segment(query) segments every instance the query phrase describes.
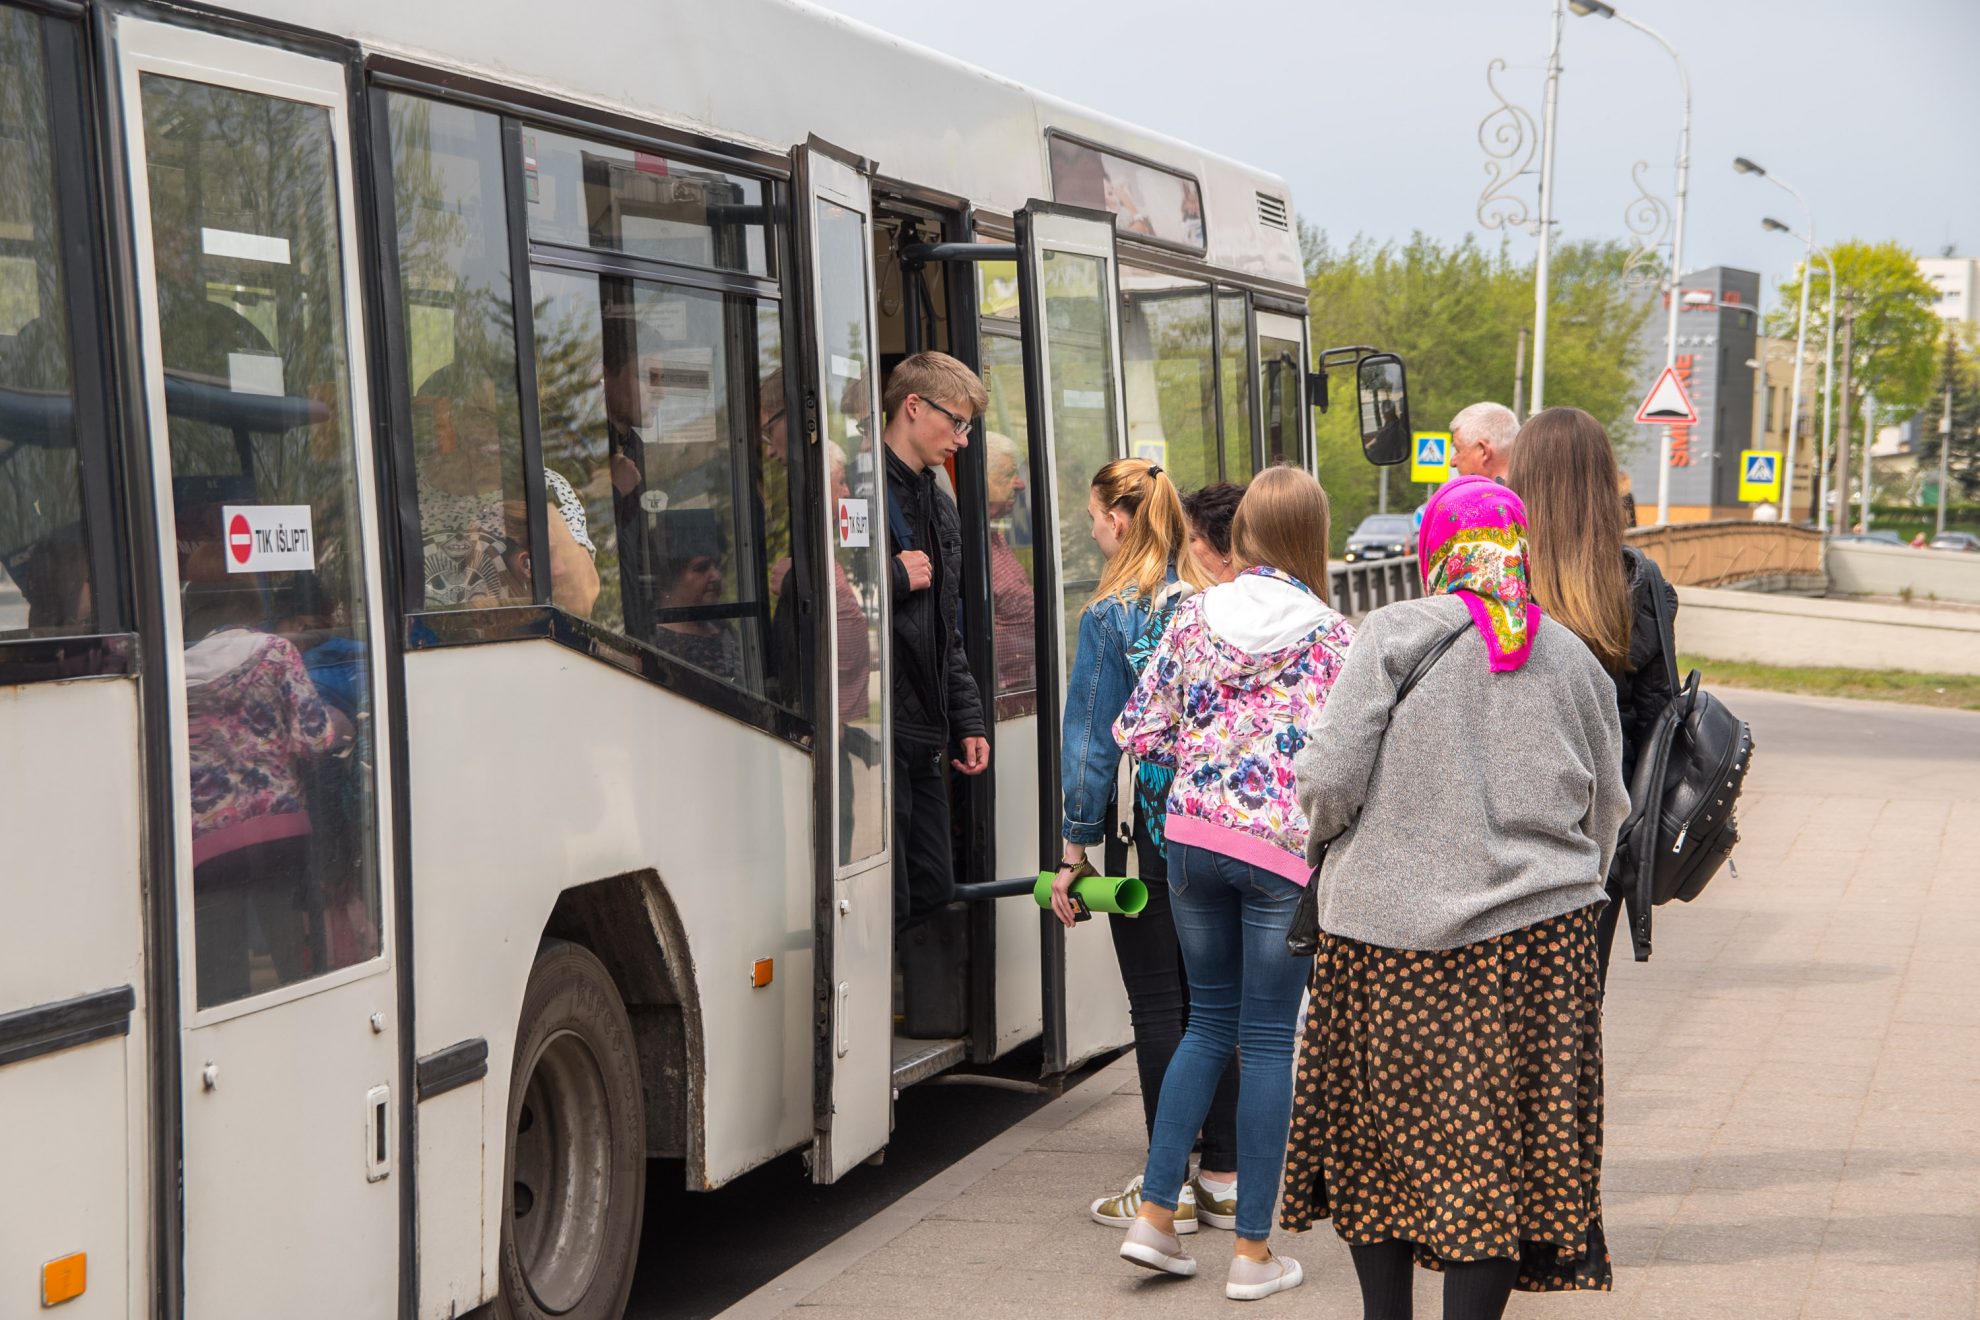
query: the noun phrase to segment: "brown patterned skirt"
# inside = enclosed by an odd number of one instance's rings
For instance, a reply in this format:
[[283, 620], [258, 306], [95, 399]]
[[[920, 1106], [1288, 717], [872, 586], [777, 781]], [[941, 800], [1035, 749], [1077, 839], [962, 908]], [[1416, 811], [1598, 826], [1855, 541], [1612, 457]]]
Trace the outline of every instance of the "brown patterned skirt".
[[1421, 1266], [1515, 1256], [1522, 1262], [1517, 1287], [1528, 1292], [1610, 1288], [1612, 1272], [1601, 1226], [1599, 1191], [1602, 1129], [1601, 991], [1596, 954], [1596, 906], [1459, 948], [1424, 952], [1387, 949], [1323, 934], [1313, 971], [1288, 1150], [1280, 1224], [1296, 1233], [1329, 1216], [1349, 1244], [1407, 1241]]

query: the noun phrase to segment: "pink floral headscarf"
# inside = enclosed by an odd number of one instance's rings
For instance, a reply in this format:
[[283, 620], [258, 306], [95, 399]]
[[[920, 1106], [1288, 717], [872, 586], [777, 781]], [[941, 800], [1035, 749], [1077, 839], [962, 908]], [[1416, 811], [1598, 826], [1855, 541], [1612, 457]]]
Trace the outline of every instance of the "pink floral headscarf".
[[1426, 594], [1457, 594], [1464, 602], [1487, 645], [1493, 673], [1518, 669], [1527, 660], [1542, 614], [1531, 598], [1525, 538], [1527, 519], [1522, 502], [1512, 490], [1481, 476], [1460, 476], [1437, 489], [1425, 507], [1419, 534], [1419, 562]]

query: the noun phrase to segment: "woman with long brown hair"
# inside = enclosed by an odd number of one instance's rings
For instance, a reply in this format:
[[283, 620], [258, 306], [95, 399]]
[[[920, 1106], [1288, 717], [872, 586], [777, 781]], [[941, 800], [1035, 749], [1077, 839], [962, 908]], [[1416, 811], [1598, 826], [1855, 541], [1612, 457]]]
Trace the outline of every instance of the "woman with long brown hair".
[[[1524, 423], [1515, 442], [1507, 482], [1521, 497], [1529, 517], [1530, 578], [1534, 599], [1551, 619], [1575, 633], [1603, 665], [1614, 685], [1622, 733], [1622, 772], [1625, 785], [1631, 782], [1639, 746], [1671, 698], [1675, 654], [1657, 619], [1656, 593], [1664, 594], [1667, 618], [1675, 618], [1677, 595], [1652, 560], [1624, 542], [1624, 507], [1618, 470], [1608, 432], [1592, 414], [1569, 406], [1544, 409]], [[1613, 886], [1598, 929], [1600, 963], [1604, 981], [1623, 902]]]
[[[1135, 919], [1108, 916], [1109, 929], [1128, 999], [1147, 1128], [1152, 1137], [1160, 1086], [1183, 1033], [1190, 1002], [1167, 884], [1165, 809], [1169, 771], [1152, 764], [1133, 764], [1131, 779], [1121, 778], [1122, 754], [1110, 731], [1162, 631], [1187, 593], [1207, 582], [1187, 549], [1188, 532], [1179, 495], [1163, 468], [1142, 458], [1110, 461], [1093, 477], [1088, 500], [1091, 535], [1105, 563], [1095, 596], [1082, 614], [1062, 725], [1062, 859], [1053, 884], [1053, 911], [1070, 929], [1076, 919], [1069, 888], [1079, 876], [1091, 873], [1087, 849], [1104, 844], [1104, 873], [1122, 875], [1126, 865], [1126, 835], [1134, 841], [1138, 877], [1148, 885], [1148, 904]], [[1194, 1232], [1201, 1222], [1228, 1229], [1234, 1215], [1236, 1078], [1232, 1069], [1202, 1127], [1202, 1159], [1178, 1221], [1182, 1232]], [[1138, 1176], [1120, 1192], [1091, 1202], [1090, 1216], [1099, 1223], [1127, 1228], [1140, 1208], [1141, 1180]]]
[[1235, 1055], [1238, 1060], [1236, 1238], [1224, 1292], [1233, 1300], [1255, 1300], [1300, 1285], [1300, 1264], [1270, 1252], [1271, 1209], [1278, 1192], [1293, 1097], [1291, 1067], [1304, 967], [1287, 953], [1285, 938], [1310, 871], [1305, 858], [1309, 821], [1294, 791], [1293, 760], [1318, 724], [1355, 632], [1327, 600], [1328, 501], [1313, 475], [1281, 465], [1253, 478], [1232, 520], [1232, 549], [1243, 571], [1180, 606], [1113, 729], [1116, 739], [1142, 761], [1171, 770], [1167, 804], [1170, 898], [1191, 992], [1188, 1027], [1162, 1083], [1139, 1211], [1119, 1254], [1139, 1266], [1189, 1276], [1197, 1267], [1176, 1236], [1190, 1143]]

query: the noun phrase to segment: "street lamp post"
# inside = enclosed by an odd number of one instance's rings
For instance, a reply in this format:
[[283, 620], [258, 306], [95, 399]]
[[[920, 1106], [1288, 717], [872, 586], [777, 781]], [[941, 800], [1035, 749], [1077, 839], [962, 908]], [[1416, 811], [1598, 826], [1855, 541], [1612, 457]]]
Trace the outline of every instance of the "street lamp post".
[[[1803, 269], [1797, 327], [1797, 336], [1787, 445], [1783, 460], [1783, 522], [1791, 522], [1800, 398], [1805, 348], [1809, 277], [1812, 273], [1815, 229], [1811, 210], [1800, 192], [1747, 158], [1739, 157], [1733, 161], [1736, 172], [1759, 175], [1783, 188], [1799, 202], [1807, 218], [1806, 254]], [[1786, 226], [1772, 220], [1765, 220], [1762, 226], [1770, 231], [1793, 233]]]
[[[1826, 251], [1813, 248], [1812, 235], [1804, 237], [1777, 220], [1763, 218], [1763, 228], [1770, 232], [1779, 232], [1804, 241], [1805, 247], [1824, 263], [1829, 284], [1825, 362], [1822, 390], [1822, 451], [1817, 463], [1819, 478], [1816, 518], [1818, 530], [1825, 532], [1830, 529], [1828, 505], [1832, 488], [1830, 470], [1835, 472], [1834, 487], [1842, 490], [1837, 506], [1838, 526], [1846, 526], [1848, 471], [1846, 427], [1842, 453], [1838, 453], [1832, 441], [1831, 426], [1836, 414], [1833, 383], [1835, 362], [1835, 321], [1839, 293], [1834, 265]], [[1804, 263], [1802, 282], [1803, 315], [1805, 320], [1808, 281], [1814, 273], [1812, 266]]]
[[1531, 411], [1537, 414], [1544, 406], [1544, 396], [1548, 321], [1554, 165], [1561, 41], [1565, 18], [1563, 0], [1553, 0], [1552, 33], [1544, 101], [1536, 267], [1534, 350]]
[[[1578, 16], [1596, 15], [1617, 20], [1655, 39], [1676, 62], [1683, 95], [1683, 110], [1676, 168], [1676, 183], [1671, 262], [1667, 291], [1668, 316], [1666, 350], [1666, 369], [1675, 366], [1679, 308], [1679, 282], [1682, 276], [1692, 108], [1691, 87], [1685, 62], [1671, 42], [1649, 26], [1620, 13], [1602, 0], [1569, 0], [1569, 5]], [[1670, 426], [1664, 426], [1659, 448], [1657, 523], [1668, 524], [1672, 445]]]
[[[1833, 390], [1835, 362], [1835, 338], [1836, 316], [1839, 292], [1834, 264], [1826, 251], [1816, 251], [1815, 255], [1825, 263], [1829, 282], [1824, 374], [1822, 390], [1823, 405], [1822, 426], [1822, 458], [1829, 461], [1818, 465], [1821, 476], [1817, 523], [1818, 530], [1829, 531], [1829, 517], [1830, 467], [1834, 467], [1839, 483], [1846, 481], [1847, 455], [1842, 455], [1839, 465], [1832, 442], [1832, 424], [1836, 415], [1836, 402]], [[1839, 504], [1839, 513], [1846, 516], [1846, 509]]]

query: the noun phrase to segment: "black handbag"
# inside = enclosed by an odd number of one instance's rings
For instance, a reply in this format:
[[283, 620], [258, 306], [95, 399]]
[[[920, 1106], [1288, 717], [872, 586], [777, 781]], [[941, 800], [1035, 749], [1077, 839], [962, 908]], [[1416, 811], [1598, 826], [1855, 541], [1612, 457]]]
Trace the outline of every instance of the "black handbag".
[[[1319, 933], [1319, 878], [1327, 848], [1332, 844], [1330, 840], [1320, 846], [1320, 854], [1302, 891], [1286, 936], [1289, 953], [1297, 957], [1312, 957], [1317, 954]], [[1398, 688], [1394, 707], [1399, 707], [1414, 688], [1464, 633], [1474, 625], [1468, 617], [1465, 622], [1440, 639], [1425, 654]]]

